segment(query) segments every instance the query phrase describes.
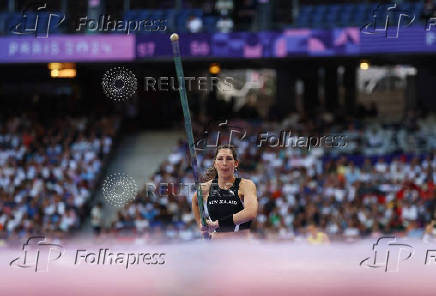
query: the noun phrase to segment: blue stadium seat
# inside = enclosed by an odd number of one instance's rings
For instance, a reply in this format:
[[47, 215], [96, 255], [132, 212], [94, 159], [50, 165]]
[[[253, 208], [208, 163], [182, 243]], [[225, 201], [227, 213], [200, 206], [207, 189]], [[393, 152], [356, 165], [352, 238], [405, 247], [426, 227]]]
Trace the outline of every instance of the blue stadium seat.
[[203, 18], [203, 25], [204, 31], [209, 32], [207, 33], [212, 33], [216, 31], [216, 29], [217, 17], [213, 16], [207, 16]]
[[366, 13], [369, 7], [366, 3], [359, 3], [361, 4], [356, 4], [356, 10], [359, 12]]
[[341, 5], [343, 6], [342, 9], [344, 11], [350, 12], [356, 9], [355, 4], [346, 3], [346, 4]]
[[404, 2], [400, 4], [399, 7], [400, 9], [407, 10], [414, 10], [414, 5], [411, 3]]
[[137, 19], [137, 10], [130, 10], [126, 12], [124, 16], [124, 20], [129, 21], [129, 20], [133, 20]]
[[323, 21], [323, 15], [322, 13], [318, 13], [314, 15], [313, 16], [311, 20], [311, 26], [314, 28], [322, 28], [324, 24]]
[[7, 34], [7, 30], [8, 31], [6, 23], [9, 15], [10, 14], [6, 12], [2, 12], [1, 14], [0, 12], [0, 34]]
[[203, 10], [201, 9], [192, 9], [189, 11], [189, 15], [194, 15], [199, 17], [203, 17]]
[[415, 14], [417, 20], [419, 21], [421, 16], [423, 12], [424, 7], [423, 3], [419, 2], [413, 4], [413, 10]]
[[[383, 18], [383, 12], [386, 12], [388, 7], [392, 6], [392, 3], [345, 3], [343, 4], [337, 4], [301, 5], [298, 15], [294, 25], [298, 27], [315, 27], [360, 26], [371, 19], [375, 10], [378, 8], [377, 16]], [[125, 14], [125, 19], [141, 19], [145, 18], [162, 19], [167, 19], [168, 29], [186, 32], [186, 23], [190, 16], [193, 15], [203, 18], [203, 22], [204, 30], [208, 32], [215, 31], [217, 18], [208, 16], [204, 18], [202, 9], [186, 9], [180, 10], [168, 9], [166, 10], [143, 10], [137, 11], [133, 10], [129, 11]], [[404, 2], [398, 5], [400, 9], [414, 13], [418, 20], [422, 12], [423, 6], [423, 2]]]
[[176, 19], [175, 23], [176, 25], [176, 29], [180, 32], [187, 32], [187, 21], [190, 15], [188, 10], [182, 10], [176, 13], [176, 15], [175, 19]]
[[338, 12], [342, 9], [342, 5], [340, 4], [331, 4], [333, 5], [328, 5], [328, 9], [326, 10], [331, 11]]
[[312, 5], [302, 5], [299, 10], [299, 11], [295, 24], [298, 27], [310, 27], [310, 21], [312, 17], [313, 7]]
[[160, 19], [164, 18], [165, 14], [165, 11], [163, 10], [151, 10], [150, 13], [150, 18], [153, 19]]
[[332, 27], [336, 26], [337, 21], [339, 13], [341, 6], [339, 5], [329, 5], [325, 14], [325, 23], [327, 27]]
[[421, 2], [415, 2], [414, 5], [415, 9], [423, 10], [422, 9], [424, 8], [424, 4]]
[[353, 16], [351, 13], [351, 10], [348, 10], [344, 9], [339, 12], [338, 20], [338, 24], [341, 26], [347, 26], [350, 22], [350, 21]]
[[138, 13], [138, 14], [136, 19], [147, 20], [145, 19], [150, 19], [152, 14], [152, 10], [140, 10]]
[[299, 15], [296, 21], [296, 26], [299, 27], [310, 27], [310, 20], [309, 16], [301, 16]]
[[5, 33], [11, 35], [12, 33], [11, 31], [15, 25], [16, 25], [22, 21], [22, 14], [20, 13], [11, 13], [13, 14], [8, 14], [7, 18], [6, 16], [5, 29]]
[[177, 11], [174, 9], [169, 9], [166, 11], [166, 15], [165, 18], [167, 21], [167, 26], [169, 31], [175, 31], [176, 29], [176, 15]]
[[299, 15], [309, 15], [311, 14], [313, 10], [313, 6], [311, 5], [302, 5], [300, 8]]

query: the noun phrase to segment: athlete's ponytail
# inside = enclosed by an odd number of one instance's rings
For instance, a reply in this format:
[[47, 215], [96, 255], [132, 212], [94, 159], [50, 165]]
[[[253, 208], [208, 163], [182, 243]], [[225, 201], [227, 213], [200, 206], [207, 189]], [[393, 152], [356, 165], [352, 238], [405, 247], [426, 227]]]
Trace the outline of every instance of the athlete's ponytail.
[[217, 176], [217, 172], [216, 168], [212, 165], [212, 166], [208, 168], [202, 179], [202, 182], [206, 182], [210, 180], [212, 180]]
[[216, 157], [221, 149], [230, 149], [232, 153], [233, 157], [235, 161], [238, 161], [238, 155], [237, 157], [236, 147], [230, 144], [225, 144], [217, 147], [214, 157], [214, 160], [212, 166], [207, 169], [205, 174], [204, 175], [203, 179], [202, 177], [202, 182], [206, 182], [212, 180], [216, 177], [217, 177], [218, 173], [214, 165]]

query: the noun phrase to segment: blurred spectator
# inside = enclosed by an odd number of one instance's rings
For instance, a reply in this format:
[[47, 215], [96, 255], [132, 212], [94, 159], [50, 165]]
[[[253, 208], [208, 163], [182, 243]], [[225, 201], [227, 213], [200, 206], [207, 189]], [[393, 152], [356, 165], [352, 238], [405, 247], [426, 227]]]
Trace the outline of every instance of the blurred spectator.
[[422, 18], [425, 20], [427, 20], [430, 18], [435, 16], [435, 5], [434, 0], [425, 0], [424, 7], [422, 14]]
[[233, 27], [234, 25], [233, 21], [230, 17], [226, 16], [222, 16], [224, 17], [220, 17], [216, 24], [218, 32], [223, 33], [230, 33], [233, 31]]
[[203, 26], [203, 22], [201, 18], [197, 16], [193, 15], [191, 15], [188, 20], [187, 23], [187, 27], [189, 32], [192, 33], [198, 33], [202, 32]]
[[253, 94], [252, 94], [248, 96], [248, 98], [247, 103], [239, 110], [238, 114], [240, 118], [247, 119], [255, 119], [259, 118], [259, 114], [257, 110], [256, 103], [256, 96]]
[[308, 233], [307, 240], [311, 245], [316, 245], [329, 243], [329, 240], [328, 235], [318, 229], [314, 224], [310, 224], [307, 228]]
[[434, 220], [432, 220], [425, 228], [425, 232], [423, 236], [423, 241], [426, 243], [432, 243], [436, 242], [436, 221]]
[[222, 15], [229, 15], [230, 13], [230, 11], [232, 11], [234, 7], [233, 2], [232, 0], [217, 0], [215, 4], [215, 9]]
[[238, 28], [236, 29], [239, 31], [246, 31], [251, 29], [251, 26], [254, 21], [256, 14], [257, 4], [257, 0], [242, 0], [240, 1], [236, 1], [236, 8], [235, 6], [237, 24]]
[[102, 226], [102, 214], [103, 204], [100, 202], [91, 209], [91, 224], [93, 228], [95, 233], [98, 235], [100, 234]]

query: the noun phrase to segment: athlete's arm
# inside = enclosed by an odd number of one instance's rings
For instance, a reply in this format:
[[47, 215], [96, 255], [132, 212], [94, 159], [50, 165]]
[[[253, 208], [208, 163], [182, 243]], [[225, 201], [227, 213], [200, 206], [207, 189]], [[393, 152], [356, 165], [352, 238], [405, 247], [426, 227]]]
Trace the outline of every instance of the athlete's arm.
[[[192, 199], [192, 209], [194, 216], [195, 219], [199, 228], [202, 228], [201, 222], [200, 213], [198, 206], [197, 196], [197, 192], [195, 192]], [[199, 186], [201, 186], [203, 198], [209, 194], [209, 187], [211, 182], [206, 182], [208, 183], [203, 183]]]
[[192, 209], [194, 216], [194, 217], [196, 221], [198, 226], [201, 227], [201, 223], [200, 214], [198, 206], [197, 197], [197, 192], [195, 192], [192, 198]]
[[244, 180], [240, 185], [240, 189], [244, 196], [244, 209], [233, 215], [233, 221], [235, 225], [238, 225], [255, 219], [257, 215], [258, 207], [257, 194], [256, 185], [252, 181], [248, 179], [244, 179]]

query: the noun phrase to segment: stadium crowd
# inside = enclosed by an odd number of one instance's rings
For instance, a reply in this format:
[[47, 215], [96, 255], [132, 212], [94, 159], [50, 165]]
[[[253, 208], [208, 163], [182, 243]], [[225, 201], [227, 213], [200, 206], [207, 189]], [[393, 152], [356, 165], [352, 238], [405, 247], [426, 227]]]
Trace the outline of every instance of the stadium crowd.
[[88, 200], [95, 186], [100, 173], [105, 156], [111, 151], [112, 140], [119, 126], [119, 119], [115, 117], [104, 117], [97, 119], [90, 117], [80, 117], [54, 118], [47, 120], [40, 119], [31, 113], [25, 113], [19, 116], [1, 119], [0, 132], [0, 238], [15, 238], [30, 234], [54, 234], [61, 236], [79, 227], [84, 219]]
[[[220, 143], [228, 143], [231, 128], [246, 132], [245, 137], [235, 135], [231, 142], [237, 146], [240, 160], [238, 175], [252, 179], [257, 186], [259, 206], [258, 215], [252, 230], [257, 236], [278, 239], [297, 239], [306, 235], [308, 226], [316, 227], [332, 238], [349, 240], [385, 233], [422, 237], [424, 229], [436, 216], [435, 190], [436, 148], [436, 119], [434, 115], [420, 116], [410, 111], [400, 123], [386, 124], [376, 118], [361, 120], [344, 120], [340, 122], [330, 115], [317, 116], [317, 121], [306, 119], [298, 115], [292, 115], [280, 124], [257, 123], [242, 121], [231, 121], [226, 127], [207, 131], [207, 142], [214, 143], [218, 136]], [[160, 233], [163, 237], [187, 239], [198, 237], [199, 233], [190, 206], [194, 186], [182, 186], [194, 182], [187, 154], [186, 144], [181, 139], [179, 144], [154, 174], [134, 202], [119, 211], [118, 218], [106, 232], [119, 234], [136, 232], [139, 236]], [[259, 135], [268, 131], [279, 135], [282, 130], [291, 131], [293, 137], [288, 138], [288, 143], [300, 137], [328, 135], [344, 136], [346, 140], [344, 147], [323, 147], [297, 148], [290, 146], [259, 145]], [[215, 149], [198, 145], [198, 161], [202, 172], [212, 165]], [[197, 140], [205, 132], [197, 128]], [[162, 187], [162, 183], [171, 184]]]

